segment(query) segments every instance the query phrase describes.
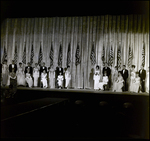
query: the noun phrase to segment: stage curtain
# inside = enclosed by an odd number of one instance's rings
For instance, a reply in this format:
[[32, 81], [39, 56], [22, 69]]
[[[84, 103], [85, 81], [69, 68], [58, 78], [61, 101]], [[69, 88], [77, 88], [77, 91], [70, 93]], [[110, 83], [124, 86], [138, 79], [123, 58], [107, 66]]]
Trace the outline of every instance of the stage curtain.
[[[54, 68], [56, 68], [58, 64], [59, 49], [61, 43], [63, 50], [62, 67], [65, 68], [66, 67], [68, 46], [70, 42], [71, 50], [71, 64], [70, 62], [72, 78], [71, 82], [71, 86], [76, 88], [79, 87], [83, 88], [89, 87], [93, 87], [93, 68], [99, 64], [101, 72], [103, 67], [102, 56], [103, 44], [105, 48], [105, 59], [108, 63], [109, 59], [109, 51], [112, 46], [114, 57], [113, 61], [112, 70], [117, 64], [117, 50], [118, 46], [121, 46], [121, 61], [122, 65], [126, 65], [128, 70], [129, 45], [133, 50], [133, 59], [132, 64], [136, 65], [136, 71], [139, 70], [142, 63], [142, 52], [143, 44], [145, 43], [145, 68], [147, 71], [149, 64], [149, 18], [145, 15], [102, 15], [100, 16], [94, 16], [72, 17], [57, 17], [35, 18], [9, 18], [4, 21], [1, 25], [1, 61], [4, 53], [4, 45], [7, 52], [7, 58], [9, 65], [14, 57], [15, 47], [17, 44], [17, 52], [18, 56], [17, 65], [22, 61], [24, 46], [26, 42], [26, 64], [23, 65], [26, 66], [27, 62], [30, 62], [31, 54], [31, 48], [33, 43], [34, 52], [34, 56], [33, 58], [34, 62], [32, 65], [34, 68], [34, 63], [37, 63], [38, 61], [40, 46], [41, 45], [43, 56], [43, 62], [45, 62], [47, 67], [51, 66], [50, 65], [50, 60], [49, 55], [51, 47], [51, 43], [53, 43], [54, 55]], [[94, 43], [96, 59], [96, 65], [92, 66], [90, 56], [93, 42]], [[75, 65], [76, 59], [75, 57], [77, 45], [79, 43], [80, 54], [81, 56], [81, 63], [77, 66]]]

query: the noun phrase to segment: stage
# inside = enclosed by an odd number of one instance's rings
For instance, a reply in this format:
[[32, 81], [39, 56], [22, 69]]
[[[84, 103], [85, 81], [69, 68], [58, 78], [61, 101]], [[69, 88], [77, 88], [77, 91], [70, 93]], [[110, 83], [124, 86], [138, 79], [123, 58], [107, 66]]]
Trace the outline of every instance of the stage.
[[[3, 102], [1, 100], [1, 131], [2, 137], [6, 138], [10, 137], [11, 138], [25, 138], [38, 138], [42, 139], [45, 137], [49, 139], [90, 139], [129, 139], [143, 139], [148, 138], [149, 132], [149, 94], [145, 93], [133, 93], [125, 92], [97, 91], [92, 90], [88, 89], [53, 89], [18, 87], [17, 92], [14, 98], [5, 98]], [[0, 90], [5, 91], [5, 89], [3, 88]]]

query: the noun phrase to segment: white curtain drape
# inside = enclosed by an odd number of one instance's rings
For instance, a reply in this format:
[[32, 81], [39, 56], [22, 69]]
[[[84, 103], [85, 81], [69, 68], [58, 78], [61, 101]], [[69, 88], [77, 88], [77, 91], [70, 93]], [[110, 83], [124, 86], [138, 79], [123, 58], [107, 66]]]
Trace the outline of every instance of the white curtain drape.
[[[69, 42], [71, 47], [71, 64], [70, 62], [72, 76], [71, 85], [73, 87], [93, 87], [93, 78], [92, 69], [96, 66], [92, 66], [90, 58], [93, 40], [94, 42], [96, 58], [96, 65], [100, 65], [101, 71], [103, 67], [101, 57], [102, 56], [103, 44], [105, 47], [105, 58], [108, 63], [109, 58], [109, 54], [110, 48], [112, 45], [114, 55], [113, 68], [117, 63], [117, 49], [120, 44], [121, 46], [121, 60], [122, 64], [128, 66], [129, 44], [133, 50], [133, 59], [132, 64], [136, 65], [136, 71], [140, 70], [140, 66], [142, 63], [142, 55], [143, 41], [145, 44], [145, 69], [147, 70], [149, 63], [149, 17], [142, 15], [103, 15], [101, 16], [95, 16], [73, 17], [63, 17], [41, 18], [19, 18], [7, 19], [2, 23], [1, 28], [1, 60], [2, 60], [4, 49], [4, 45], [7, 52], [7, 58], [9, 65], [14, 57], [15, 45], [16, 42], [17, 46], [18, 56], [17, 65], [22, 62], [24, 43], [26, 43], [26, 63], [30, 62], [31, 54], [31, 48], [33, 42], [34, 52], [34, 63], [38, 62], [38, 58], [40, 47], [40, 41], [42, 46], [43, 60], [48, 68], [50, 65], [50, 60], [49, 55], [51, 47], [51, 42], [53, 42], [54, 56], [54, 68], [56, 68], [58, 64], [59, 51], [60, 43], [62, 44], [63, 54], [62, 67], [65, 68], [67, 60], [67, 53]], [[81, 57], [81, 63], [76, 68], [75, 61], [75, 55], [78, 41], [79, 45]], [[34, 68], [34, 64], [32, 65]]]

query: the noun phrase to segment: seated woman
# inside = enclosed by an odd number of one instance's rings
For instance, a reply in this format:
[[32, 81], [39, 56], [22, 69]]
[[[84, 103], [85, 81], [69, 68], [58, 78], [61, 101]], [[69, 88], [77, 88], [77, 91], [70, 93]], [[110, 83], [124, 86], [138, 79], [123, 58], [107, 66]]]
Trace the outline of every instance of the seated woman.
[[140, 81], [139, 72], [136, 72], [136, 75], [132, 85], [133, 89], [132, 87], [133, 92], [138, 93], [139, 91], [140, 85]]
[[58, 86], [60, 90], [63, 86], [63, 79], [64, 79], [62, 74], [60, 73], [62, 72], [60, 72], [57, 79], [58, 81]]
[[120, 70], [118, 73], [118, 77], [114, 83], [113, 86], [113, 91], [120, 92], [122, 92], [123, 83], [124, 81]]
[[25, 79], [29, 87], [32, 88], [33, 84], [33, 80], [31, 74], [29, 73], [30, 71], [30, 69], [27, 69], [26, 78]]
[[105, 70], [104, 75], [102, 81], [103, 82], [100, 82], [98, 87], [99, 87], [100, 90], [104, 90], [104, 85], [107, 85], [108, 83], [108, 79], [107, 72]]
[[6, 85], [8, 81], [9, 70], [8, 69], [7, 60], [4, 60], [4, 62], [2, 66], [2, 85], [5, 86], [6, 86]]
[[47, 88], [47, 74], [45, 70], [43, 70], [43, 73], [41, 75], [41, 81], [43, 88]]

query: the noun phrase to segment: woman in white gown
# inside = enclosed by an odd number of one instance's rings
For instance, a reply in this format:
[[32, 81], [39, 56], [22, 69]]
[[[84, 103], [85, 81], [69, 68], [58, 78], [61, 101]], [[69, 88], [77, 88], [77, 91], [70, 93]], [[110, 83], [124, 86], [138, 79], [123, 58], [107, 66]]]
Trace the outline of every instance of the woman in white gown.
[[2, 66], [2, 85], [5, 86], [6, 86], [8, 81], [9, 71], [7, 63], [7, 60], [4, 60], [4, 64]]
[[97, 90], [99, 89], [98, 84], [99, 86], [100, 77], [100, 73], [99, 66], [97, 64], [96, 69], [93, 77], [94, 83], [94, 89]]
[[39, 71], [38, 65], [39, 64], [35, 63], [35, 68], [34, 66], [33, 73], [34, 83], [34, 87], [37, 87], [38, 85]]
[[22, 63], [20, 61], [19, 66], [16, 73], [17, 77], [17, 85], [19, 86], [20, 85], [25, 86], [25, 76], [24, 71], [22, 65]]
[[49, 69], [48, 67], [48, 74], [49, 78], [48, 76], [49, 80], [49, 87], [51, 88], [55, 88], [55, 69], [54, 71], [53, 67], [52, 65]]
[[113, 86], [118, 77], [118, 73], [117, 66], [115, 66], [115, 69], [112, 76], [112, 84]]
[[45, 70], [43, 70], [43, 73], [41, 75], [41, 81], [43, 85], [43, 88], [47, 88], [47, 74]]
[[108, 84], [108, 79], [107, 72], [105, 70], [102, 82], [100, 82], [98, 86], [100, 90], [104, 90], [103, 86]]
[[135, 65], [132, 65], [130, 76], [129, 90], [131, 92], [135, 91], [133, 89], [133, 84], [134, 86], [133, 82], [134, 84], [136, 74], [135, 69]]
[[58, 81], [58, 85], [60, 90], [63, 86], [63, 81], [64, 79], [62, 74], [60, 73], [62, 72], [60, 72], [57, 79]]
[[68, 66], [66, 71], [65, 74], [65, 79], [66, 79], [65, 83], [65, 87], [68, 89], [70, 82], [71, 79], [70, 66]]
[[146, 78], [146, 92], [149, 93], [149, 66], [147, 71]]
[[122, 92], [123, 83], [124, 81], [120, 70], [118, 73], [118, 77], [116, 81], [114, 83], [113, 87], [113, 91], [120, 92]]
[[33, 84], [33, 82], [31, 74], [29, 73], [30, 71], [30, 69], [27, 69], [26, 78], [25, 79], [29, 87], [32, 88]]
[[139, 72], [136, 72], [136, 75], [133, 81], [132, 88], [133, 91], [131, 92], [135, 92], [138, 93], [140, 85], [140, 81]]

